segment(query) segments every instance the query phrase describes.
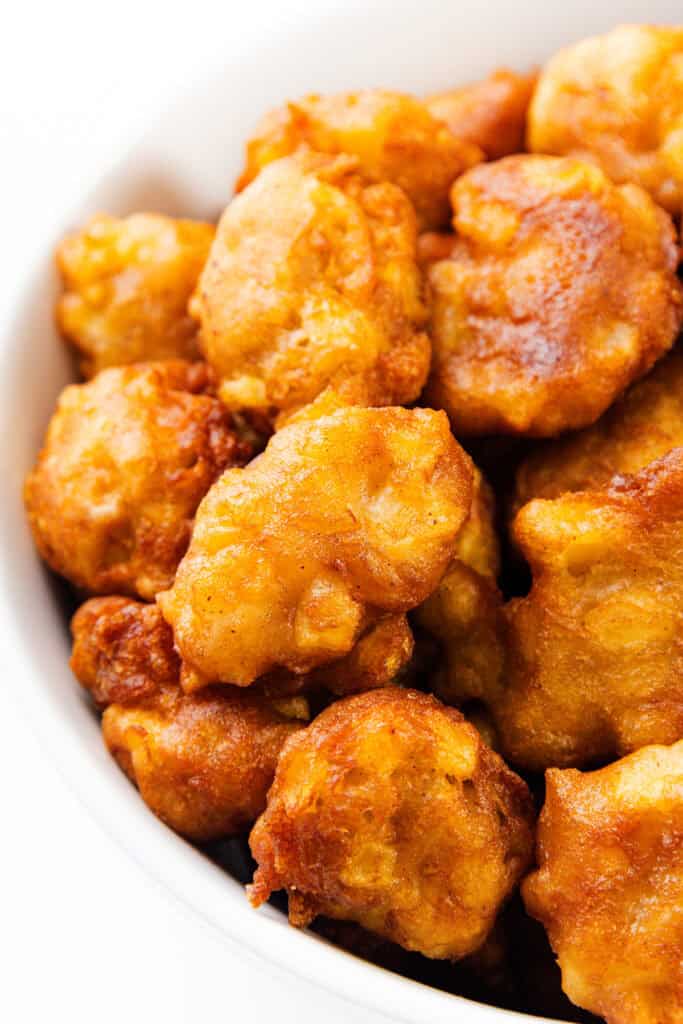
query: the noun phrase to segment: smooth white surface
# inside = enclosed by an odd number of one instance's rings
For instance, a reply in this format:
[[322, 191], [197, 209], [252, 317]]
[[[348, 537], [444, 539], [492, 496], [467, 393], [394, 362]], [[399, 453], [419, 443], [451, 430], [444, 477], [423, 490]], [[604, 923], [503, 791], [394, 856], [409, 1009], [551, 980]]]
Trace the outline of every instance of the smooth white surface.
[[[5, 797], [0, 865], [3, 950], [0, 986], [0, 1017], [9, 1021], [69, 1020], [185, 1022], [206, 1013], [219, 1020], [247, 1014], [254, 1020], [379, 1020], [357, 1004], [391, 1007], [393, 1020], [501, 1020], [505, 1017], [383, 975], [286, 928], [278, 915], [247, 915], [242, 895], [150, 817], [109, 763], [64, 667], [66, 650], [16, 506], [18, 483], [34, 449], [65, 364], [42, 325], [48, 324], [47, 253], [57, 234], [87, 196], [93, 179], [102, 175], [143, 128], [151, 124], [157, 131], [128, 167], [125, 188], [106, 187], [99, 201], [116, 206], [136, 195], [139, 203], [202, 212], [220, 202], [238, 160], [231, 133], [243, 134], [257, 107], [310, 88], [362, 84], [393, 84], [425, 90], [475, 75], [496, 63], [531, 64], [562, 42], [628, 18], [676, 17], [677, 3], [576, 4], [555, 11], [546, 3], [464, 0], [369, 5], [327, 2], [250, 3], [248, 16], [226, 5], [117, 3], [114, 8], [74, 2], [47, 6], [26, 0], [5, 19], [0, 77], [3, 203], [1, 326], [11, 324], [14, 283], [29, 261], [45, 281], [21, 301], [22, 345], [0, 353], [0, 417], [12, 413], [0, 432], [0, 526], [3, 531], [0, 567], [0, 645], [4, 653], [0, 769]], [[42, 737], [92, 808], [143, 862], [225, 932], [331, 987], [340, 986], [357, 1003], [350, 1006], [218, 941], [176, 910], [102, 834], [55, 777], [54, 761], [43, 754], [8, 699], [10, 692], [17, 694]], [[168, 100], [201, 79], [205, 67], [220, 66], [223, 54], [224, 73], [213, 105], [205, 91], [170, 118], [158, 115]], [[253, 41], [261, 38], [258, 65]], [[327, 24], [321, 12], [336, 9]]]

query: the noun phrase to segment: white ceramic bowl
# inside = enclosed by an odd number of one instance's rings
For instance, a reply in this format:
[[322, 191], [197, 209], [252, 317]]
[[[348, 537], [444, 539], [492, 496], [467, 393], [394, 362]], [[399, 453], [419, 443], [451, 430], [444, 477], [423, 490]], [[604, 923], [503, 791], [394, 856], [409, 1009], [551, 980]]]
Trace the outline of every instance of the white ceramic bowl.
[[[22, 479], [32, 463], [59, 390], [69, 380], [71, 365], [52, 325], [52, 307], [55, 291], [50, 248], [50, 237], [33, 257], [34, 274], [12, 299], [12, 314], [0, 343], [0, 609], [0, 645], [12, 654], [12, 688], [18, 690], [40, 735], [87, 806], [146, 869], [230, 941], [397, 1021], [500, 1024], [509, 1013], [443, 993], [369, 965], [314, 936], [288, 927], [283, 915], [269, 907], [252, 911], [239, 884], [153, 817], [103, 749], [95, 716], [75, 684], [68, 667], [68, 636], [53, 584], [37, 560], [25, 521], [21, 498]], [[246, 53], [239, 37], [227, 38], [223, 66], [189, 95], [181, 89], [141, 143], [130, 149], [114, 172], [103, 167], [101, 185], [76, 209], [63, 209], [64, 231], [98, 208], [121, 214], [143, 208], [201, 217], [214, 216], [225, 203], [242, 158], [242, 144], [259, 115], [273, 105], [306, 92], [379, 85], [424, 93], [478, 77], [502, 63], [522, 69], [541, 62], [559, 46], [624, 21], [674, 22], [681, 19], [680, 3], [582, 0], [557, 5], [548, 0], [419, 0], [374, 0], [370, 5], [347, 0], [331, 15], [311, 14], [273, 26], [268, 35]]]

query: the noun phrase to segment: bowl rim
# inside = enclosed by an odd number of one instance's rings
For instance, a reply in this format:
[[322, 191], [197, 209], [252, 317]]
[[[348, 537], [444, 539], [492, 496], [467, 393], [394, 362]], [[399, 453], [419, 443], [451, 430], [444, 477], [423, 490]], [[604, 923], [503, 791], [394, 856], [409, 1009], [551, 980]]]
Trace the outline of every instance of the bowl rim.
[[[357, 957], [310, 932], [289, 927], [283, 915], [267, 906], [256, 912], [249, 906], [241, 884], [155, 818], [107, 756], [94, 759], [71, 712], [42, 681], [35, 640], [22, 615], [21, 589], [11, 572], [9, 559], [0, 556], [0, 643], [9, 654], [10, 674], [20, 685], [4, 688], [18, 706], [48, 752], [65, 782], [104, 830], [145, 871], [234, 950], [240, 950], [358, 1006], [407, 1024], [421, 1024], [427, 1015], [432, 1022], [452, 1022], [455, 1014], [474, 1024], [548, 1020], [544, 1018], [471, 1000], [405, 977]], [[43, 271], [37, 271], [28, 252], [1, 305], [12, 312], [0, 348], [0, 381], [10, 380], [17, 347], [11, 336], [18, 334], [22, 315], [38, 288], [43, 287]], [[132, 138], [106, 174], [93, 175], [83, 197], [66, 203], [32, 248], [39, 258], [45, 256], [45, 239], [51, 237], [50, 229], [68, 223], [96, 190], [125, 173], [133, 156], [151, 133], [151, 127]], [[264, 51], [286, 37], [289, 46], [298, 38], [316, 32], [325, 19], [345, 20], [350, 8], [367, 9], [359, 0], [349, 0], [341, 9], [311, 12], [294, 25], [286, 20], [275, 20], [259, 45]], [[168, 116], [181, 104], [189, 104], [220, 77], [214, 66], [190, 82], [177, 86], [161, 113]], [[0, 551], [11, 551], [13, 524], [4, 502], [0, 502]], [[395, 2], [376, 0], [370, 16], [395, 10]], [[12, 425], [0, 403], [0, 431], [5, 436]], [[0, 460], [0, 477], [7, 460]]]

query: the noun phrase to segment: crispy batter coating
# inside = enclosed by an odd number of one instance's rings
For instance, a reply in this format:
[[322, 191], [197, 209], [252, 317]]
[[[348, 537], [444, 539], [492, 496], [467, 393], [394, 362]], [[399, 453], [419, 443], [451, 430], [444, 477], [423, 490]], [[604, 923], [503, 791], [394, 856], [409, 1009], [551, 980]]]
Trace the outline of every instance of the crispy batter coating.
[[225, 689], [207, 689], [200, 694], [186, 695], [177, 687], [168, 687], [152, 697], [133, 704], [111, 704], [103, 714], [102, 726], [105, 743], [125, 773], [134, 781], [151, 810], [177, 832], [197, 842], [237, 834], [247, 830], [265, 806], [280, 749], [287, 738], [303, 726], [301, 722], [285, 716], [262, 696]]
[[236, 440], [230, 416], [217, 399], [200, 392], [208, 382], [205, 367], [180, 360], [107, 369], [85, 384], [67, 387], [61, 395], [36, 466], [26, 481], [25, 502], [34, 537], [41, 555], [53, 569], [84, 590], [96, 593], [136, 594], [148, 600], [170, 584], [189, 541], [194, 514], [202, 497], [225, 467], [244, 461], [244, 446]]
[[492, 706], [502, 751], [514, 763], [531, 769], [576, 766], [623, 755], [650, 743], [672, 743], [683, 736], [683, 624], [680, 595], [683, 584], [683, 552], [680, 541], [683, 524], [683, 448], [677, 448], [633, 477], [617, 478], [609, 488], [528, 503], [515, 518], [512, 531], [534, 574], [530, 595], [506, 605], [509, 651], [504, 694]]
[[527, 111], [537, 78], [536, 74], [519, 74], [508, 69], [502, 68], [491, 73], [487, 78], [469, 85], [429, 96], [424, 103], [432, 115], [446, 123], [454, 136], [476, 146], [483, 151], [488, 160], [494, 160], [524, 150]]
[[362, 172], [372, 182], [390, 182], [399, 186], [411, 199], [422, 228], [437, 227], [447, 223], [449, 215], [448, 190], [458, 175], [481, 159], [483, 155], [478, 146], [451, 133], [444, 122], [430, 113], [427, 105], [408, 95], [384, 90], [367, 90], [328, 96], [312, 95], [266, 114], [247, 146], [246, 166], [238, 182], [238, 190], [248, 185], [266, 165], [305, 146], [317, 151], [330, 154], [347, 153], [357, 158]]
[[497, 910], [512, 890], [529, 862], [532, 844], [532, 808], [527, 786], [485, 744], [458, 712], [417, 691], [391, 687], [337, 701], [283, 748], [266, 810], [253, 829], [249, 842], [258, 867], [249, 896], [256, 906], [282, 887], [288, 891], [290, 922], [303, 926], [319, 914], [350, 920], [405, 947], [433, 958], [460, 958], [480, 947], [493, 925]]
[[213, 225], [189, 220], [176, 220], [162, 215], [139, 213], [120, 219], [101, 214], [92, 218], [82, 230], [64, 239], [57, 248], [57, 261], [65, 289], [57, 304], [57, 320], [62, 333], [81, 353], [80, 369], [86, 378], [107, 367], [168, 358], [197, 358], [196, 338], [197, 324], [188, 314], [187, 304], [209, 253], [215, 230]]
[[427, 395], [431, 403], [448, 411], [457, 435], [510, 434], [548, 436], [592, 423], [632, 381], [643, 374], [673, 344], [682, 319], [681, 287], [675, 275], [679, 255], [670, 218], [637, 186], [613, 186], [599, 169], [574, 159], [520, 155], [477, 167], [462, 176], [451, 191], [459, 240], [449, 259], [431, 265], [428, 275], [431, 291], [434, 360]]
[[523, 894], [528, 911], [545, 925], [561, 966], [563, 987], [573, 1002], [606, 1019], [609, 1024], [678, 1024], [683, 1018], [683, 741], [669, 747], [651, 745], [599, 771], [583, 774], [574, 770], [552, 770], [547, 773], [546, 803], [540, 818], [538, 838], [539, 869], [524, 881]]
[[616, 476], [634, 474], [675, 447], [683, 446], [683, 350], [677, 347], [655, 367], [647, 377], [637, 383], [594, 425], [564, 439], [544, 445], [527, 457], [517, 470], [515, 502], [517, 508], [534, 498], [555, 498], [564, 493], [604, 487]]
[[79, 682], [89, 691], [98, 705], [135, 703], [156, 693], [161, 689], [179, 683], [180, 660], [174, 649], [172, 631], [163, 619], [159, 607], [153, 604], [145, 604], [120, 596], [107, 596], [89, 599], [78, 609], [71, 622], [73, 641], [71, 667]]
[[683, 200], [683, 27], [624, 25], [602, 36], [589, 38], [556, 53], [543, 70], [529, 110], [528, 141], [530, 150], [545, 153], [575, 156], [596, 162], [615, 182], [634, 182], [648, 191], [659, 204], [673, 213], [680, 213]]
[[364, 404], [402, 404], [418, 397], [429, 369], [430, 344], [421, 328], [426, 318], [416, 257], [415, 217], [407, 198], [394, 184], [368, 184], [358, 176], [356, 160], [308, 153], [281, 160], [266, 169], [251, 186], [226, 208], [191, 308], [202, 324], [201, 346], [219, 377], [221, 398], [230, 408], [293, 412], [331, 386], [355, 401], [360, 387]]
[[468, 700], [494, 701], [499, 693], [504, 665], [504, 626], [502, 614], [502, 599], [496, 581], [500, 566], [500, 551], [494, 524], [495, 504], [493, 492], [479, 471], [475, 469], [472, 508], [457, 540], [456, 554], [438, 588], [416, 612], [417, 622], [441, 642], [442, 656], [431, 684], [438, 696], [448, 704], [461, 704]]
[[243, 469], [226, 471], [200, 506], [189, 551], [180, 565], [173, 588], [157, 597], [165, 618], [171, 624], [180, 653], [190, 670], [183, 678], [187, 690], [213, 680], [244, 686], [276, 668], [302, 674], [347, 655], [368, 627], [386, 614], [399, 615], [420, 603], [436, 587], [452, 556], [458, 532], [471, 502], [471, 464], [450, 433], [445, 415], [426, 410], [349, 408], [319, 419], [293, 423], [273, 435], [264, 453]]
[[358, 640], [348, 655], [341, 659], [313, 670], [306, 678], [306, 689], [321, 687], [339, 696], [360, 692], [385, 686], [395, 680], [410, 661], [414, 650], [414, 638], [405, 614], [388, 614], [372, 624]]

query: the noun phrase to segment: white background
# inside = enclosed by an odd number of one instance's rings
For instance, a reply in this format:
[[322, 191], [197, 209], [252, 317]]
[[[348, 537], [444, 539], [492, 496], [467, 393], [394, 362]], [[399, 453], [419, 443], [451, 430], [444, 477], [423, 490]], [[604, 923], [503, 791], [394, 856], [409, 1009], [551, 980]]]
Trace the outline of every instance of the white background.
[[[270, 968], [237, 955], [183, 911], [113, 844], [67, 789], [12, 700], [11, 691], [22, 683], [12, 672], [11, 651], [3, 651], [0, 698], [0, 1020], [12, 1024], [47, 1021], [104, 1024], [244, 1020], [335, 1024], [381, 1020], [293, 978], [273, 975]], [[254, 33], [269, 19], [289, 16], [304, 3], [288, 0], [286, 14], [279, 3], [250, 0], [238, 7], [195, 0], [181, 4], [120, 0], [115, 3], [22, 0], [5, 5], [0, 34], [0, 179], [2, 186], [0, 281], [8, 282], [21, 262], [22, 251], [50, 220], [52, 185], [67, 183], [74, 194], [89, 187], [91, 172], [103, 153], [116, 157], [122, 145], [145, 126], [180, 83], [200, 75], [205, 63], [215, 63], [226, 35]], [[316, 7], [329, 6], [331, 0], [314, 0]]]

